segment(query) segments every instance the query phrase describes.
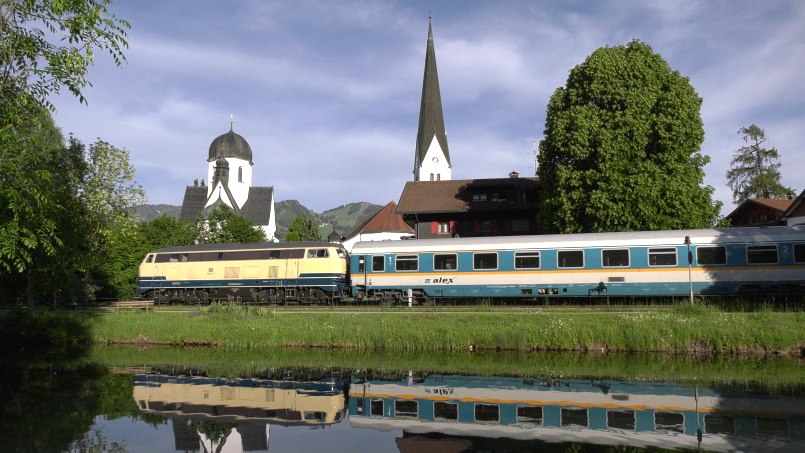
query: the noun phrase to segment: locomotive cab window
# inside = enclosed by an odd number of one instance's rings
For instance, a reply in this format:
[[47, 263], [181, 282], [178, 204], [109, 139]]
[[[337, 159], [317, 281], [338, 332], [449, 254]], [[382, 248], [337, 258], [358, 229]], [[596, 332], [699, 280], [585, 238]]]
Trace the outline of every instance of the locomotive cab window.
[[629, 267], [629, 249], [612, 249], [610, 250], [602, 250], [602, 261], [603, 267]]
[[154, 256], [153, 254], [149, 254], [146, 259], [146, 263], [152, 263], [154, 260]]
[[384, 272], [385, 270], [385, 265], [384, 256], [372, 256], [372, 272]]
[[747, 264], [776, 264], [778, 261], [778, 253], [776, 245], [751, 245], [747, 247]]
[[327, 249], [309, 249], [307, 254], [307, 258], [326, 258], [330, 255], [329, 254]]
[[722, 246], [711, 246], [707, 247], [697, 247], [696, 254], [697, 263], [701, 265], [724, 265], [727, 263], [726, 252], [726, 248]]
[[475, 253], [473, 256], [473, 268], [476, 270], [484, 270], [497, 269], [497, 253]]
[[798, 243], [793, 245], [794, 251], [794, 262], [799, 263], [805, 263], [805, 243]]
[[648, 248], [649, 266], [677, 266], [677, 252], [675, 248]]
[[398, 255], [396, 258], [396, 271], [418, 271], [418, 255]]
[[529, 251], [527, 252], [515, 252], [514, 257], [514, 265], [515, 269], [540, 269], [540, 251]]
[[582, 250], [562, 250], [557, 252], [558, 268], [584, 268], [584, 255]]
[[457, 254], [434, 254], [434, 270], [457, 270]]

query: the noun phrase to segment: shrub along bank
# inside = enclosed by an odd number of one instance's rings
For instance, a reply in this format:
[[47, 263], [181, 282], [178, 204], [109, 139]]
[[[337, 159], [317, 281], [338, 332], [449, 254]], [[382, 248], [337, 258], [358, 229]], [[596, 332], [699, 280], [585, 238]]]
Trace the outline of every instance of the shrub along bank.
[[[38, 321], [14, 322], [26, 325], [29, 332], [37, 325], [47, 326], [53, 342], [86, 341], [101, 344], [132, 343], [139, 344], [200, 345], [251, 348], [273, 348], [302, 347], [400, 351], [474, 351], [478, 350], [636, 352], [763, 354], [774, 353], [802, 355], [805, 348], [805, 313], [765, 311], [734, 313], [706, 307], [646, 308], [632, 310], [582, 309], [536, 309], [512, 311], [485, 310], [480, 312], [427, 310], [419, 311], [298, 311], [222, 306], [217, 305], [193, 312], [124, 312], [99, 314], [51, 312], [34, 314]], [[15, 328], [6, 315], [2, 315], [5, 335]], [[58, 329], [59, 322], [69, 325], [69, 329]]]

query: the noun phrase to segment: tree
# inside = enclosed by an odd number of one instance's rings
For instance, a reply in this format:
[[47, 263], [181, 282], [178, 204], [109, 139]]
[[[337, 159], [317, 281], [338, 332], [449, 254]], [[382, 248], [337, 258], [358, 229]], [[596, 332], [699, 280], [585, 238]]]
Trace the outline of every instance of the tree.
[[244, 217], [235, 213], [232, 209], [225, 205], [218, 205], [206, 214], [202, 214], [197, 222], [198, 233], [198, 237], [205, 242], [210, 243], [238, 243], [263, 242], [267, 241], [264, 231], [256, 226], [250, 221]]
[[69, 207], [60, 205], [60, 199], [75, 192], [55, 193], [64, 188], [57, 184], [62, 162], [54, 162], [54, 151], [63, 148], [63, 138], [46, 109], [52, 107], [47, 98], [65, 88], [85, 103], [82, 90], [88, 85], [87, 70], [94, 60], [95, 48], [108, 52], [119, 66], [125, 58], [121, 50], [127, 46], [125, 38], [129, 24], [108, 12], [109, 0], [82, 0], [60, 1], [36, 0], [0, 0], [0, 271], [22, 273], [31, 268], [36, 256], [53, 256], [62, 244], [64, 234], [57, 224], [60, 215], [75, 214]]
[[772, 198], [783, 199], [794, 193], [793, 189], [783, 186], [780, 182], [780, 173], [779, 152], [774, 148], [767, 149], [761, 146], [766, 140], [765, 131], [753, 123], [749, 126], [740, 128], [738, 133], [742, 135], [744, 141], [747, 145], [736, 150], [731, 161], [731, 167], [726, 174], [729, 186], [733, 192], [734, 203], [739, 204], [750, 198]]
[[636, 40], [624, 46], [600, 48], [570, 72], [566, 87], [557, 89], [551, 97], [547, 110], [544, 138], [539, 144], [538, 175], [541, 186], [540, 226], [544, 232], [589, 232], [651, 230], [708, 227], [713, 224], [720, 210], [720, 203], [712, 201], [713, 188], [703, 185], [704, 167], [710, 159], [699, 151], [704, 135], [700, 112], [701, 100], [687, 79], [674, 70], [646, 44]]
[[312, 241], [320, 241], [321, 239], [318, 225], [311, 219], [303, 215], [298, 215], [290, 227], [285, 237], [285, 242]]
[[[53, 108], [47, 98], [51, 93], [59, 93], [63, 87], [84, 103], [83, 89], [90, 83], [87, 77], [88, 68], [94, 63], [96, 49], [107, 52], [119, 67], [125, 59], [123, 51], [128, 45], [125, 39], [130, 25], [127, 21], [117, 18], [107, 9], [112, 0], [76, 0], [64, 1], [42, 0], [0, 0], [0, 100], [7, 105], [24, 106], [33, 103]], [[9, 120], [23, 118], [15, 115], [11, 118], [3, 118], [0, 129], [4, 129], [10, 124]]]

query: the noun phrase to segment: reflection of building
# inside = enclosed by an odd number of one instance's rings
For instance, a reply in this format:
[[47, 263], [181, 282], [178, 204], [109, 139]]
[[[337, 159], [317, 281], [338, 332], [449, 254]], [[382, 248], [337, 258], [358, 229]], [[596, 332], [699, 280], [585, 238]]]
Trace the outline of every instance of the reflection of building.
[[236, 213], [244, 217], [263, 229], [269, 241], [275, 241], [274, 235], [276, 231], [273, 187], [252, 187], [252, 178], [253, 156], [251, 148], [244, 138], [235, 132], [231, 126], [230, 131], [217, 137], [210, 145], [208, 157], [208, 186], [202, 180], [200, 185], [187, 186], [180, 214], [180, 220], [193, 221], [202, 213], [221, 205], [229, 207]]
[[340, 379], [324, 379], [317, 381], [272, 380], [262, 379], [237, 379], [140, 374], [134, 377], [133, 396], [141, 410], [172, 418], [176, 450], [197, 451], [201, 443], [206, 446], [239, 443], [243, 451], [268, 450], [269, 425], [296, 426], [324, 426], [339, 422], [345, 413], [344, 386]]
[[779, 398], [763, 398], [745, 394], [720, 395], [712, 390], [673, 384], [562, 379], [525, 379], [463, 376], [429, 376], [419, 380], [409, 379], [390, 381], [353, 378], [350, 388], [349, 415], [352, 426], [386, 431], [403, 430], [404, 436], [397, 443], [401, 451], [416, 451], [436, 442], [441, 448], [462, 450], [484, 448], [492, 438], [496, 444], [524, 450], [535, 449], [541, 443], [580, 442], [603, 445], [653, 446], [663, 448], [704, 448], [710, 450], [767, 449], [770, 440], [779, 447], [802, 451], [805, 447], [805, 406], [802, 401]]

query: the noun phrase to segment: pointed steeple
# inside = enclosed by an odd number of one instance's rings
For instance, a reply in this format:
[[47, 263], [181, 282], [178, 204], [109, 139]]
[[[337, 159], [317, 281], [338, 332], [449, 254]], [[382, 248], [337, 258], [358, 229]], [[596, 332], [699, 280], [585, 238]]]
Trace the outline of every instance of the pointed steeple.
[[429, 16], [429, 25], [425, 64], [419, 121], [417, 137], [414, 169], [415, 179], [419, 179], [417, 173], [435, 137], [444, 155], [447, 166], [451, 166], [443, 115], [435, 52], [431, 18]]

